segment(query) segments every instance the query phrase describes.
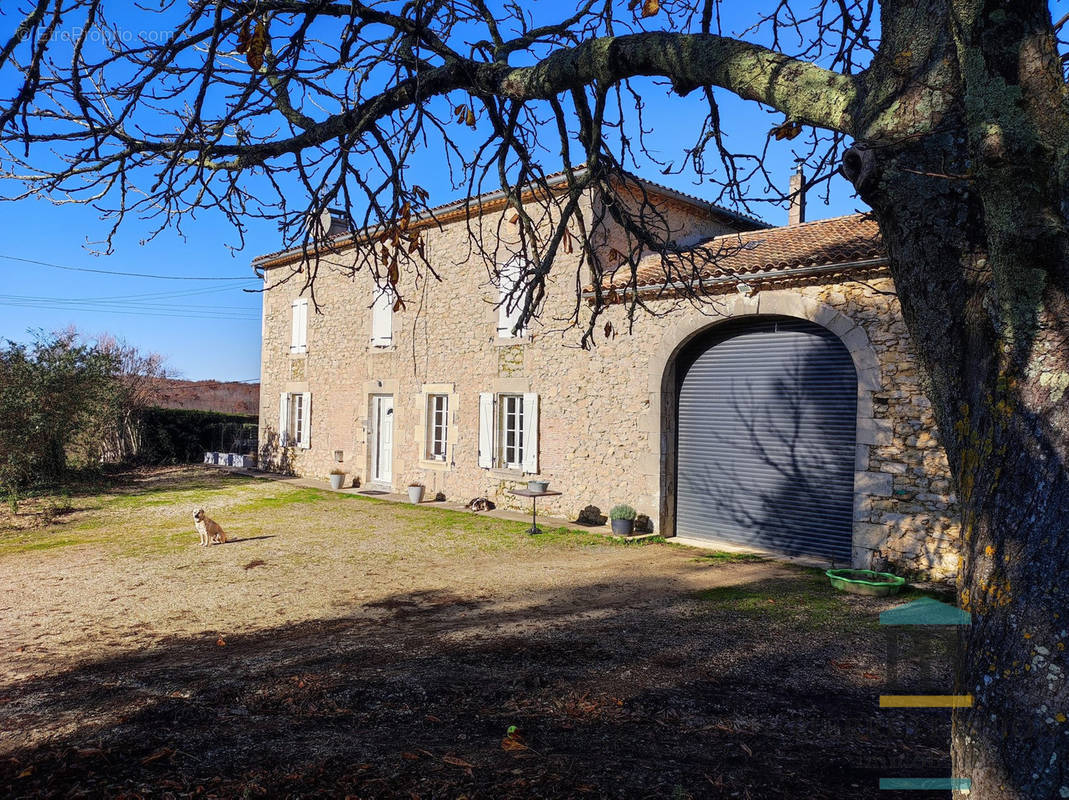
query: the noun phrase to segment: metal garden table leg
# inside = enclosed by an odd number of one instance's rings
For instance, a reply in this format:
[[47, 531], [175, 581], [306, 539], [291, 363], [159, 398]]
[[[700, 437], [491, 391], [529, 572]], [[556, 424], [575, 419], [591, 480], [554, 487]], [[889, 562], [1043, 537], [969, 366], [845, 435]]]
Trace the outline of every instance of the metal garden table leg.
[[532, 497], [532, 525], [528, 532], [531, 535], [539, 534], [541, 532], [537, 527], [536, 519], [537, 497]]

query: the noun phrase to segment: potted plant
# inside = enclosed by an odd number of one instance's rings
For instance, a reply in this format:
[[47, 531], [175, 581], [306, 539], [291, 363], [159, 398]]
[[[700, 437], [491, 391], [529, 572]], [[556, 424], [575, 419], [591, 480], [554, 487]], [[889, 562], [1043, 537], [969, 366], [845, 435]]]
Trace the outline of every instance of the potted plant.
[[331, 488], [334, 490], [340, 490], [343, 485], [346, 472], [340, 469], [333, 469], [330, 473], [330, 478]]
[[619, 504], [610, 509], [609, 516], [611, 523], [613, 535], [629, 536], [633, 534], [634, 528], [634, 524], [637, 514], [636, 510], [631, 506], [624, 504]]
[[417, 504], [421, 502], [424, 494], [425, 488], [423, 484], [415, 481], [408, 485], [407, 489], [410, 502], [414, 504]]

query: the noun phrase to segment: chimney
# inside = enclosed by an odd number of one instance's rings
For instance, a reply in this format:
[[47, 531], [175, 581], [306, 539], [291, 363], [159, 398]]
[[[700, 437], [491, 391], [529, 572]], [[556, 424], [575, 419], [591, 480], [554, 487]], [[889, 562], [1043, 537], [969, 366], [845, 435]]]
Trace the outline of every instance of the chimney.
[[789, 210], [788, 225], [796, 225], [805, 221], [805, 181], [803, 169], [803, 163], [799, 162], [790, 178], [789, 189]]
[[351, 227], [348, 216], [343, 210], [327, 208], [317, 215], [309, 213], [306, 223], [310, 239], [317, 240], [327, 239], [350, 231]]

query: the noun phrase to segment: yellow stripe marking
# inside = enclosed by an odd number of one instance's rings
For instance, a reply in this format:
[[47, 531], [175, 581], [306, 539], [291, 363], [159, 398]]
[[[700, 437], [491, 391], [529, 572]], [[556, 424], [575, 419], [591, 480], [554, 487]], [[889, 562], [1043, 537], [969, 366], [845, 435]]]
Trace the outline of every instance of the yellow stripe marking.
[[880, 695], [878, 705], [882, 708], [968, 708], [973, 706], [973, 695]]

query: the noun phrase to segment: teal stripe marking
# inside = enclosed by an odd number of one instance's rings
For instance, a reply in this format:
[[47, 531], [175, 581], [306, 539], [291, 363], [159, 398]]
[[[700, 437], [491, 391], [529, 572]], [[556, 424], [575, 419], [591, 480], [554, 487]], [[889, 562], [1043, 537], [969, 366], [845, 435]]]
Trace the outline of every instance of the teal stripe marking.
[[967, 778], [880, 778], [879, 785], [880, 790], [932, 790], [971, 791], [971, 780]]

